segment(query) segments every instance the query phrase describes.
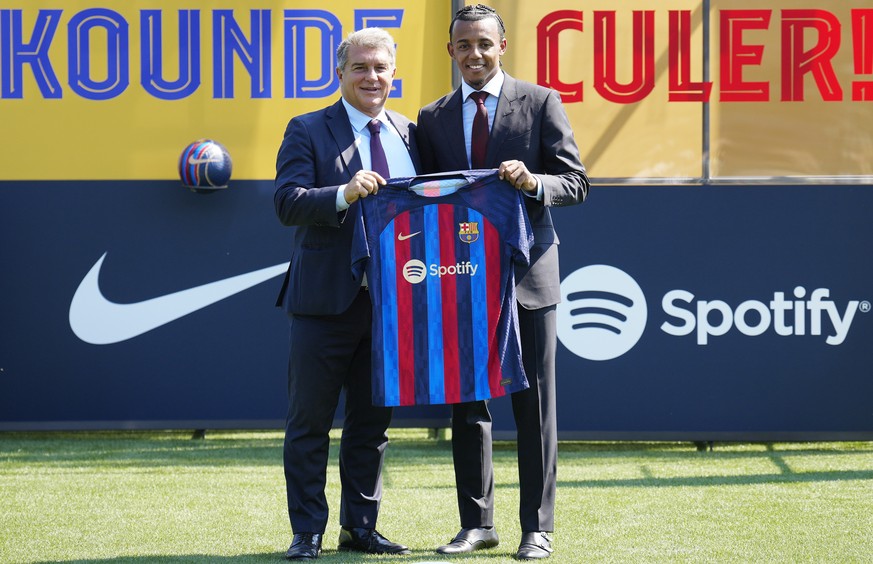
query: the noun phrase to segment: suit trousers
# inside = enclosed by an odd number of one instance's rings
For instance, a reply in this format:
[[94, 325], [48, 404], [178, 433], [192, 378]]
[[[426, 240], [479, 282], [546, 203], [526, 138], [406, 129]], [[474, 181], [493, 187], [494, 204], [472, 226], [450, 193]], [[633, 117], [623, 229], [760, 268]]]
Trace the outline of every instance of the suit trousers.
[[[554, 511], [556, 490], [557, 442], [555, 363], [557, 343], [556, 306], [530, 310], [519, 306], [519, 319], [521, 334], [523, 364], [530, 385], [530, 389], [512, 394], [511, 398], [517, 433], [518, 465], [520, 492], [519, 516], [522, 532], [554, 531]], [[461, 527], [468, 528], [493, 526], [494, 494], [491, 427], [492, 419], [486, 402], [481, 401], [453, 405], [452, 430], [452, 445]]]
[[329, 434], [342, 390], [345, 390], [345, 409], [339, 456], [341, 488], [340, 525], [346, 527], [375, 528], [382, 492], [381, 475], [384, 451], [388, 443], [387, 430], [391, 420], [392, 408], [374, 407], [371, 400], [371, 307], [369, 295], [362, 289], [347, 311], [339, 315], [313, 316], [290, 315], [290, 351], [288, 375], [289, 405], [285, 429], [284, 462], [289, 517], [293, 533], [324, 533], [328, 519], [328, 506], [325, 494], [326, 476], [329, 452]]

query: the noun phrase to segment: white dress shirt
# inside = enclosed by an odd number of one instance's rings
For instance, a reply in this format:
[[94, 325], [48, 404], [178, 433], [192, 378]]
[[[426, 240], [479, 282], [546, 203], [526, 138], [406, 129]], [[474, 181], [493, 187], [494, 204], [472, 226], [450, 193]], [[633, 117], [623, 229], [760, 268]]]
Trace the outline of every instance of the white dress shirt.
[[[462, 81], [461, 89], [463, 101], [462, 111], [466, 153], [468, 161], [472, 169], [471, 150], [473, 121], [477, 111], [477, 104], [469, 95], [478, 91]], [[505, 79], [504, 71], [500, 71], [480, 90], [489, 93], [484, 102], [488, 117], [488, 128], [490, 133], [492, 128], [499, 98]], [[534, 194], [523, 191], [526, 196], [539, 200], [543, 200], [543, 188], [542, 181], [534, 175], [537, 183], [537, 192]]]
[[[410, 177], [416, 175], [415, 168], [407, 147], [399, 133], [388, 119], [387, 115], [384, 110], [375, 118], [381, 122], [380, 140], [384, 149], [388, 163], [391, 177]], [[367, 125], [373, 118], [361, 112], [342, 99], [354, 134], [356, 147], [364, 170], [372, 170], [370, 147], [370, 133]], [[350, 204], [345, 201], [343, 190], [339, 189], [337, 193], [337, 211], [342, 211], [348, 208]]]

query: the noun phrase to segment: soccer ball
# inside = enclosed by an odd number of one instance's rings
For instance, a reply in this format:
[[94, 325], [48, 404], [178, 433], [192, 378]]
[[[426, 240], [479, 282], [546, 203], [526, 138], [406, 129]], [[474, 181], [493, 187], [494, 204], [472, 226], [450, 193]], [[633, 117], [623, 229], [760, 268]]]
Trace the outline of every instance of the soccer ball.
[[179, 174], [183, 184], [196, 192], [210, 192], [214, 190], [227, 188], [232, 169], [232, 163], [230, 155], [224, 146], [217, 142], [209, 139], [200, 139], [190, 144], [182, 151], [178, 165]]

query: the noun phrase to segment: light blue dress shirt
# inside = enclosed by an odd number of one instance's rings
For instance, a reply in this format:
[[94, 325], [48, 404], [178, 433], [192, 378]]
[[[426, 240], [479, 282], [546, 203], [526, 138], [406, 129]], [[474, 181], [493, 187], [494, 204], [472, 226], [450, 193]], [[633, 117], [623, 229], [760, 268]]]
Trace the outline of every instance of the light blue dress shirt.
[[[386, 155], [392, 177], [410, 177], [416, 175], [415, 167], [405, 143], [397, 130], [388, 119], [387, 115], [384, 110], [376, 117], [381, 123], [380, 140]], [[372, 170], [370, 147], [370, 133], [367, 125], [373, 118], [361, 112], [342, 98], [355, 138], [355, 144], [362, 162], [363, 170]], [[349, 205], [345, 200], [342, 188], [337, 191], [337, 211], [348, 209]]]

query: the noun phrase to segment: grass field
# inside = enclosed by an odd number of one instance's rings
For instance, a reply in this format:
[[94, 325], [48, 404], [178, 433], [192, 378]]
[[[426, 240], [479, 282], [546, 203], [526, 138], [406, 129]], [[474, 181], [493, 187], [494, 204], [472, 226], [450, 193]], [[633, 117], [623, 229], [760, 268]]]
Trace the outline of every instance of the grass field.
[[[699, 452], [689, 443], [560, 443], [555, 562], [873, 562], [873, 443], [716, 444], [713, 452]], [[291, 537], [287, 520], [281, 458], [282, 434], [277, 432], [215, 432], [198, 441], [180, 432], [0, 433], [0, 562], [110, 562], [135, 564], [149, 562], [280, 562]], [[392, 429], [384, 476], [385, 491], [378, 529], [390, 539], [409, 545], [414, 554], [403, 557], [359, 556], [336, 552], [339, 484], [334, 436], [327, 488], [332, 511], [321, 562], [424, 562], [495, 563], [511, 561], [518, 543], [516, 454], [513, 442], [495, 443], [496, 523], [502, 544], [491, 550], [447, 559], [433, 552], [459, 529], [449, 442], [429, 438], [426, 430]]]

